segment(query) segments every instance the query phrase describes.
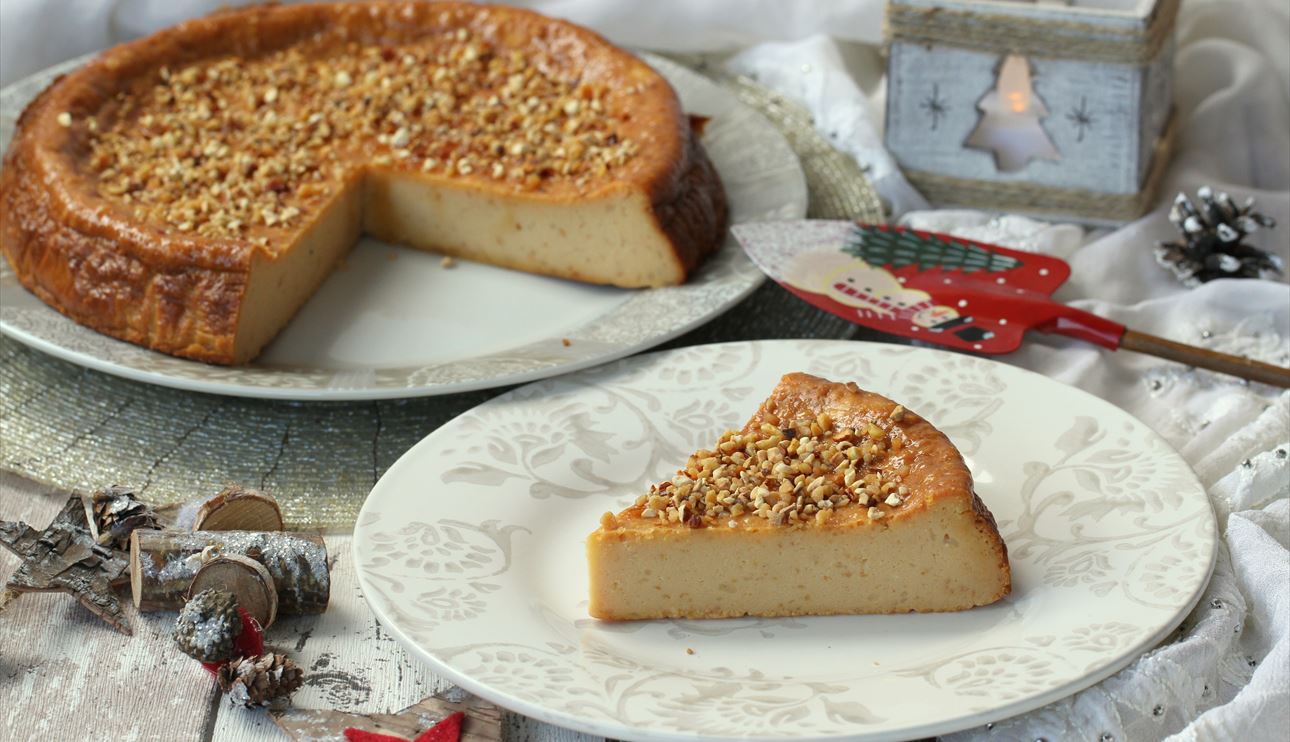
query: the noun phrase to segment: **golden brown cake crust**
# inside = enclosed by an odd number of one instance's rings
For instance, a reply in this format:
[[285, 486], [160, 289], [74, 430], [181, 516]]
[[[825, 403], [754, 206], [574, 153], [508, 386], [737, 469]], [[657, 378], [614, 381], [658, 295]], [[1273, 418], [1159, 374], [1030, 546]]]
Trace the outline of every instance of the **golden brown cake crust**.
[[[672, 244], [680, 281], [721, 244], [728, 213], [717, 173], [698, 144], [670, 86], [648, 66], [590, 31], [519, 9], [450, 3], [391, 2], [366, 4], [310, 4], [255, 7], [218, 13], [112, 49], [51, 85], [24, 110], [0, 173], [0, 247], [22, 284], [60, 312], [101, 332], [170, 354], [216, 363], [233, 363], [239, 318], [253, 261], [270, 259], [299, 232], [262, 224], [236, 235], [202, 235], [140, 219], [122, 201], [101, 194], [86, 162], [91, 154], [87, 121], [109, 126], [122, 95], [130, 96], [161, 70], [231, 53], [249, 60], [303, 41], [344, 49], [347, 43], [390, 44], [414, 40], [446, 19], [512, 48], [540, 47], [583, 78], [604, 80], [617, 96], [626, 88], [636, 95], [629, 118], [617, 123], [623, 137], [636, 143], [639, 153], [599, 179], [552, 176], [521, 190], [481, 172], [426, 173], [423, 178], [512, 199], [570, 204], [626, 188], [645, 193], [661, 232]], [[366, 168], [380, 146], [364, 142], [345, 155]], [[387, 167], [410, 171], [411, 165], [397, 161]], [[342, 180], [360, 177], [354, 167]]]
[[238, 306], [245, 288], [248, 251], [241, 246], [222, 244], [188, 245], [147, 233], [100, 204], [85, 203], [55, 162], [56, 157], [41, 149], [39, 127], [31, 124], [49, 110], [56, 85], [43, 93], [23, 112], [0, 174], [0, 248], [22, 284], [56, 310], [105, 334], [165, 352], [211, 362], [227, 362], [232, 358]]

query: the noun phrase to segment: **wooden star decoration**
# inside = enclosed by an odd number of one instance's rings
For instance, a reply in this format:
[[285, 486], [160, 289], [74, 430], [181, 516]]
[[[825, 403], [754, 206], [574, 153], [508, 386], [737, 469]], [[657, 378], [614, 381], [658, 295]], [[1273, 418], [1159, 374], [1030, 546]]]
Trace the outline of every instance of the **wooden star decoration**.
[[82, 501], [78, 496], [72, 496], [51, 523], [42, 531], [37, 531], [25, 523], [17, 521], [0, 521], [0, 543], [22, 559], [22, 563], [7, 582], [6, 587], [16, 592], [66, 592], [76, 597], [85, 607], [125, 634], [132, 635], [113, 587], [128, 582], [128, 558], [124, 553], [97, 543], [90, 531]]
[[394, 739], [415, 740], [457, 712], [464, 712], [460, 730], [460, 742], [498, 742], [502, 739], [500, 710], [496, 706], [469, 695], [457, 688], [433, 695], [394, 714], [356, 714], [332, 710], [291, 709], [270, 715], [272, 719], [291, 739], [321, 742], [347, 742], [346, 729], [357, 730]]
[[[464, 712], [456, 712], [437, 723], [417, 736], [412, 742], [460, 742], [461, 732], [464, 716]], [[348, 728], [343, 731], [348, 742], [407, 742], [407, 738], [366, 731], [354, 728]]]

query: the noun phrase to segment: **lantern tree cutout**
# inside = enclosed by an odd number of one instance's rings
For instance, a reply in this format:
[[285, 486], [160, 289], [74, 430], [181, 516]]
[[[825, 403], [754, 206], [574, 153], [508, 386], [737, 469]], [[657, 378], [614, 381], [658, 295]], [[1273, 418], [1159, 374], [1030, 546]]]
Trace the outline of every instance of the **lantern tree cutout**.
[[1029, 61], [1024, 56], [1008, 55], [1000, 65], [995, 86], [978, 101], [977, 107], [981, 112], [981, 119], [966, 141], [964, 146], [993, 153], [997, 170], [1001, 172], [1015, 172], [1023, 169], [1033, 160], [1061, 160], [1060, 154], [1039, 122], [1050, 114], [1047, 108], [1034, 90]]

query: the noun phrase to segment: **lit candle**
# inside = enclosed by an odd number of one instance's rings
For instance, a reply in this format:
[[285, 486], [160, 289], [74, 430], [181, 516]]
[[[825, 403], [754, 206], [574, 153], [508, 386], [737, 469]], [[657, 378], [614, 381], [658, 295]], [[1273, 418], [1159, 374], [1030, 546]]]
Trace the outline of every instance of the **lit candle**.
[[1024, 168], [1031, 159], [1057, 160], [1061, 157], [1038, 122], [1049, 113], [1033, 91], [1028, 61], [1023, 57], [1010, 54], [1001, 65], [995, 89], [982, 98], [978, 105], [983, 114], [981, 121], [966, 141], [967, 146], [994, 152], [998, 171], [1013, 172]]

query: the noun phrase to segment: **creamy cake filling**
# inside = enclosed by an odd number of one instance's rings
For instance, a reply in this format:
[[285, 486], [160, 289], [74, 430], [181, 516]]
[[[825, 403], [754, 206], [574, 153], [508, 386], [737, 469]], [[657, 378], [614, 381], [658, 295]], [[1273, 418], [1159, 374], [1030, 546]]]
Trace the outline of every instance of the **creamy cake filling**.
[[698, 618], [893, 613], [961, 610], [993, 602], [1008, 592], [1006, 576], [999, 576], [999, 555], [958, 502], [938, 500], [917, 518], [875, 522], [876, 527], [836, 528], [787, 527], [751, 529], [666, 529], [650, 540], [626, 539], [606, 542], [593, 556], [589, 611], [592, 616], [617, 620], [649, 618]]

